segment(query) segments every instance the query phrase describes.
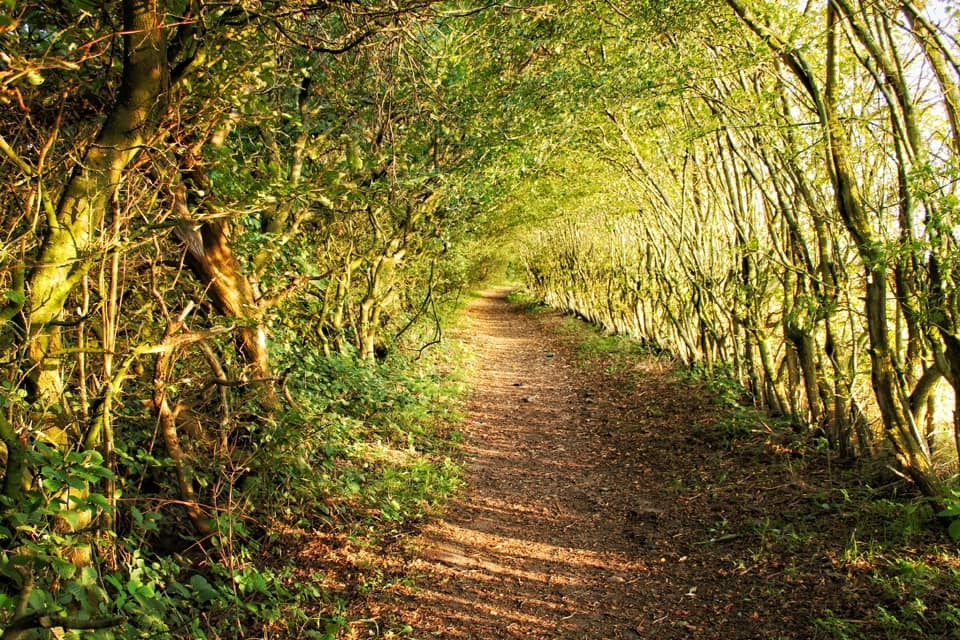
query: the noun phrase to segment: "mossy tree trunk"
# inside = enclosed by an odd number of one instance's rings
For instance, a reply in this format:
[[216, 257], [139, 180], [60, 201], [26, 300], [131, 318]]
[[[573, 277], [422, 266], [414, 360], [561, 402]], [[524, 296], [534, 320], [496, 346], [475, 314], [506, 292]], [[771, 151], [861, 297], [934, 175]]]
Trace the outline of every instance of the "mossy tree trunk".
[[196, 207], [197, 216], [190, 212], [185, 201], [181, 203], [184, 215], [206, 220], [188, 232], [196, 240], [188, 243], [185, 262], [204, 288], [207, 298], [218, 313], [239, 323], [237, 346], [241, 360], [246, 370], [243, 374], [244, 379], [257, 385], [255, 394], [267, 410], [275, 409], [279, 402], [273, 382], [266, 333], [260, 321], [261, 310], [253, 278], [245, 272], [231, 245], [229, 220], [223, 214], [213, 196], [214, 186], [195, 158], [187, 157], [184, 161], [184, 181], [197, 193], [205, 194]]
[[126, 0], [122, 3], [124, 55], [122, 78], [117, 99], [94, 142], [90, 145], [67, 183], [55, 214], [48, 221], [49, 228], [43, 241], [40, 256], [28, 279], [29, 302], [24, 312], [28, 344], [25, 370], [29, 377], [32, 399], [40, 409], [60, 401], [64, 390], [58, 349], [59, 337], [56, 324], [70, 295], [99, 252], [102, 225], [110, 210], [124, 172], [153, 133], [164, 103], [168, 82], [166, 43], [162, 16], [157, 0]]

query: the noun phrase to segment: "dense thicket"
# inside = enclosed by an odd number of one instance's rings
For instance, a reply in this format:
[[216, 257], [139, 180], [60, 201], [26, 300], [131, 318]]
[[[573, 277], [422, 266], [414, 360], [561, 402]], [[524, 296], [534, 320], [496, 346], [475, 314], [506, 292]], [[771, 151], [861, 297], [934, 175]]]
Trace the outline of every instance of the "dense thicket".
[[[680, 5], [630, 14], [625, 7], [608, 18], [622, 29], [610, 29], [602, 71], [638, 57], [646, 61], [630, 84], [604, 96], [582, 147], [591, 156], [576, 166], [567, 160], [556, 163], [567, 181], [574, 171], [602, 178], [587, 180], [575, 202], [563, 195], [562, 214], [525, 243], [523, 261], [531, 287], [551, 303], [575, 311], [614, 330], [633, 334], [707, 370], [723, 368], [746, 385], [756, 402], [823, 437], [845, 457], [892, 450], [901, 469], [929, 496], [943, 495], [942, 481], [956, 470], [960, 439], [957, 268], [958, 73], [955, 12], [950, 3], [876, 2], [778, 3], [728, 1], [690, 21]], [[648, 39], [650, 16], [679, 25]]]

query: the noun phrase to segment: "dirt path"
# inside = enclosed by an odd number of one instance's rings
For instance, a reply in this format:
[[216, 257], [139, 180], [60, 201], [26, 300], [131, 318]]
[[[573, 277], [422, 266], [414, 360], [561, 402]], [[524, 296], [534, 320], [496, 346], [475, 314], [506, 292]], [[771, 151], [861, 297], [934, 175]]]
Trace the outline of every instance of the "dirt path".
[[[414, 545], [417, 550], [409, 568], [420, 586], [408, 595], [400, 617], [415, 630], [416, 638], [713, 638], [806, 637], [786, 632], [781, 608], [790, 605], [799, 616], [813, 616], [799, 601], [809, 595], [770, 591], [768, 577], [780, 574], [775, 562], [752, 561], [725, 511], [735, 499], [742, 518], [756, 512], [751, 496], [739, 494], [733, 465], [701, 442], [690, 443], [691, 428], [717, 417], [711, 404], [648, 361], [645, 370], [618, 377], [581, 369], [571, 346], [541, 323], [559, 323], [559, 315], [537, 320], [506, 303], [504, 290], [489, 291], [471, 307], [470, 341], [480, 350], [479, 375], [469, 407], [467, 487], [439, 521], [428, 525]], [[705, 490], [713, 474], [723, 474], [728, 489]]]
[[[546, 344], [536, 323], [510, 307], [500, 291], [487, 293], [471, 310], [475, 332], [470, 339], [479, 347], [481, 360], [466, 427], [470, 437], [467, 492], [449, 509], [446, 519], [429, 527], [422, 536], [423, 553], [413, 567], [424, 587], [417, 597], [419, 608], [408, 622], [416, 629], [450, 638], [543, 638], [584, 636], [588, 631], [606, 627], [612, 637], [634, 637], [641, 612], [634, 601], [642, 597], [637, 576], [645, 570], [646, 561], [637, 544], [622, 535], [630, 510], [642, 517], [656, 516], [656, 508], [641, 492], [642, 469], [619, 455], [607, 424], [591, 419], [592, 400], [581, 390], [578, 372], [556, 345]], [[608, 500], [610, 493], [626, 487], [631, 495], [630, 505]]]

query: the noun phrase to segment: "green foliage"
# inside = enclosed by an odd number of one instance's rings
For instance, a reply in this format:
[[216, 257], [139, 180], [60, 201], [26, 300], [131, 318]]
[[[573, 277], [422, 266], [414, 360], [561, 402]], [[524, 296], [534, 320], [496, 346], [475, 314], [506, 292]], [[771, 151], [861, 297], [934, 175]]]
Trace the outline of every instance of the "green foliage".
[[[841, 490], [842, 499], [833, 504], [830, 498], [822, 495], [817, 498], [830, 513], [828, 517], [849, 519], [850, 539], [841, 563], [852, 573], [865, 572], [867, 593], [851, 593], [851, 606], [859, 610], [846, 617], [830, 611], [816, 621], [816, 626], [830, 638], [912, 638], [951, 637], [957, 626], [959, 610], [954, 601], [956, 591], [960, 586], [960, 569], [956, 565], [955, 552], [931, 539], [931, 529], [936, 517], [925, 499], [907, 496], [894, 499], [878, 495], [876, 490], [865, 486], [855, 491]], [[860, 600], [872, 603], [861, 607]]]
[[[104, 494], [97, 489], [105, 480], [114, 478], [113, 472], [105, 466], [101, 453], [94, 451], [70, 451], [35, 441], [26, 452], [26, 473], [36, 480], [13, 496], [4, 496], [2, 506], [5, 517], [0, 532], [0, 572], [11, 590], [0, 593], [0, 620], [8, 622], [16, 617], [37, 610], [59, 613], [78, 610], [91, 619], [111, 614], [111, 600], [98, 582], [98, 574], [94, 568], [77, 564], [75, 559], [89, 556], [91, 549], [90, 523], [103, 514], [112, 514], [114, 509]], [[18, 609], [18, 602], [27, 597], [27, 610]]]
[[304, 350], [299, 354], [298, 373], [287, 380], [296, 407], [259, 438], [256, 466], [246, 481], [247, 499], [277, 516], [342, 522], [368, 518], [398, 526], [420, 518], [443, 501], [458, 485], [459, 466], [451, 461], [453, 426], [458, 418], [456, 404], [465, 387], [458, 381], [397, 355], [384, 362], [358, 361], [353, 355], [324, 355]]
[[[1, 531], [4, 551], [0, 555], [0, 571], [6, 582], [0, 597], [0, 619], [5, 623], [36, 612], [78, 620], [114, 620], [107, 630], [88, 633], [82, 637], [105, 638], [218, 637], [217, 620], [247, 621], [277, 618], [280, 605], [289, 599], [275, 575], [249, 567], [239, 572], [229, 571], [216, 561], [210, 565], [214, 582], [199, 574], [185, 578], [185, 559], [152, 554], [145, 547], [146, 537], [160, 535], [156, 513], [145, 513], [134, 504], [129, 505], [130, 533], [105, 538], [95, 535], [97, 519], [105, 514], [116, 515], [114, 507], [96, 487], [104, 481], [116, 479], [112, 471], [104, 465], [102, 456], [96, 451], [67, 451], [37, 442], [28, 454], [29, 472], [39, 480], [21, 493], [19, 505], [5, 505], [9, 527]], [[113, 559], [114, 569], [91, 563], [101, 551]], [[197, 609], [207, 612], [205, 616], [195, 616]], [[74, 631], [66, 637], [80, 637]]]
[[839, 618], [831, 611], [827, 609], [822, 616], [815, 619], [814, 622], [815, 628], [827, 634], [827, 636], [836, 640], [864, 640], [868, 637], [861, 631], [861, 627], [858, 621], [852, 621]]
[[[329, 597], [280, 568], [269, 572], [252, 561], [270, 523], [382, 535], [401, 530], [438, 508], [458, 485], [456, 407], [464, 389], [449, 360], [412, 360], [424, 344], [438, 342], [464, 291], [513, 267], [538, 297], [605, 327], [582, 337], [581, 354], [624, 373], [645, 349], [699, 363], [724, 415], [716, 424], [698, 427], [701, 437], [726, 447], [763, 427], [740, 386], [757, 357], [735, 349], [771, 345], [772, 363], [754, 393], [786, 387], [794, 346], [773, 334], [785, 325], [807, 332], [820, 353], [822, 390], [852, 399], [869, 376], [859, 313], [856, 251], [835, 211], [815, 115], [762, 43], [749, 37], [723, 3], [709, 0], [561, 3], [270, 2], [251, 13], [225, 3], [0, 2], [0, 204], [4, 242], [0, 252], [0, 428], [7, 474], [0, 524], [0, 625], [33, 612], [122, 621], [90, 637], [225, 637], [297, 617], [297, 606]], [[893, 122], [865, 72], [853, 73], [859, 50], [842, 52], [844, 117], [865, 160], [856, 176], [878, 229], [891, 230], [880, 244], [892, 266], [937, 265], [900, 280], [919, 283], [915, 294], [889, 297], [907, 321], [919, 321], [923, 364], [948, 352], [931, 341], [955, 332], [955, 162], [939, 122], [931, 160], [877, 123]], [[143, 123], [144, 151], [123, 160], [116, 193], [93, 189], [91, 227], [73, 235], [83, 248], [64, 261], [40, 259], [66, 218], [64, 186], [78, 171], [100, 128], [126, 107], [124, 42], [137, 41], [125, 20], [133, 5], [165, 24], [164, 86]], [[171, 233], [186, 217], [206, 232], [221, 228], [242, 301], [229, 310], [210, 293], [227, 280], [195, 268]], [[761, 2], [765, 21], [791, 34], [819, 73], [822, 21], [805, 25], [797, 8]], [[935, 607], [916, 598], [877, 610], [878, 623], [893, 633], [921, 630]], [[35, 323], [28, 312], [47, 304], [29, 270], [54, 262], [66, 265], [63, 303]], [[237, 328], [265, 329], [274, 368], [250, 383], [250, 354], [232, 342]], [[927, 517], [876, 500], [867, 515], [891, 521], [891, 539], [914, 539]], [[299, 626], [306, 637], [334, 637], [350, 624], [332, 605], [329, 614]], [[951, 535], [960, 539], [960, 493], [945, 497]], [[903, 193], [917, 202], [916, 222], [897, 234]], [[922, 51], [898, 51], [908, 74], [924, 70]], [[256, 392], [277, 380], [282, 402], [263, 402]], [[157, 376], [147, 356], [170, 357], [170, 377]], [[906, 149], [917, 165], [899, 168], [890, 149]], [[939, 113], [933, 95], [916, 112]], [[187, 190], [186, 203], [171, 198], [181, 181]], [[91, 432], [93, 451], [73, 446]], [[37, 391], [39, 375], [51, 377], [46, 393]], [[893, 186], [901, 168], [908, 184]]]
[[960, 542], [960, 487], [949, 487], [942, 499], [944, 507], [938, 516], [942, 518], [946, 518], [951, 520], [948, 526], [948, 533], [954, 542]]
[[[708, 369], [696, 366], [680, 371], [681, 377], [705, 385], [710, 397], [716, 404], [719, 416], [717, 420], [710, 424], [695, 425], [693, 431], [695, 436], [708, 443], [727, 448], [733, 447], [739, 440], [760, 434], [767, 434], [770, 430], [769, 423], [776, 422], [765, 416], [750, 402], [749, 394], [740, 381], [733, 376], [731, 368], [720, 366]], [[786, 424], [777, 424], [782, 430]]]
[[606, 370], [611, 373], [617, 373], [632, 370], [641, 357], [650, 355], [658, 357], [663, 354], [658, 347], [627, 335], [608, 332], [593, 326], [591, 331], [586, 332], [580, 342], [579, 347], [581, 356], [587, 361], [602, 359], [606, 362]]
[[896, 559], [890, 567], [876, 570], [873, 579], [883, 598], [884, 604], [877, 604], [872, 614], [877, 626], [886, 638], [908, 638], [949, 637], [940, 635], [956, 628], [960, 618], [960, 609], [952, 598], [960, 586], [960, 569], [934, 566], [921, 559]]
[[[864, 424], [879, 415], [910, 476], [932, 497], [951, 468], [934, 468], [908, 417], [879, 408], [897, 404], [895, 396], [910, 397], [922, 370], [941, 353], [957, 351], [945, 342], [927, 345], [923, 336], [955, 331], [958, 321], [953, 233], [956, 204], [951, 196], [957, 158], [938, 154], [939, 117], [927, 117], [952, 89], [933, 83], [940, 53], [909, 26], [892, 39], [886, 36], [897, 18], [863, 1], [838, 11], [854, 24], [855, 38], [832, 40], [824, 25], [824, 5], [801, 8], [780, 2], [634, 2], [611, 13], [591, 4], [549, 15], [549, 43], [561, 32], [587, 43], [544, 64], [563, 98], [588, 107], [576, 111], [577, 132], [554, 137], [562, 152], [551, 157], [533, 179], [520, 183], [507, 204], [530, 229], [517, 245], [526, 283], [541, 299], [604, 326], [663, 346], [687, 364], [709, 368], [735, 362], [734, 376], [749, 387], [757, 404], [824, 433], [828, 444], [846, 456], [878, 449]], [[827, 115], [849, 128], [849, 148], [833, 158], [851, 166], [849, 203], [863, 218], [851, 226], [850, 213], [822, 194], [843, 192], [836, 170], [827, 170], [832, 150], [823, 145]], [[869, 359], [881, 342], [896, 334], [892, 357], [910, 374], [886, 391], [863, 382], [884, 366]], [[838, 63], [837, 104], [820, 105], [829, 59]], [[910, 93], [911, 110], [896, 101], [875, 74], [883, 63], [901, 98]], [[870, 104], [890, 116], [880, 131], [861, 117]], [[749, 421], [739, 416], [721, 429], [735, 438], [750, 430]], [[932, 441], [936, 460], [957, 456], [946, 439]], [[574, 81], [564, 74], [572, 57], [590, 69]], [[875, 270], [884, 271], [890, 291], [879, 295], [864, 282], [881, 282]], [[916, 157], [887, 155], [891, 143], [916, 148]], [[956, 16], [937, 16], [937, 29], [953, 29]], [[931, 79], [930, 90], [907, 90], [920, 76]], [[885, 180], [867, 166], [882, 166], [899, 180]], [[924, 138], [905, 139], [900, 119]], [[862, 302], [869, 297], [872, 310], [863, 323]], [[897, 318], [908, 318], [909, 327], [897, 334]], [[894, 290], [895, 307], [883, 307]], [[795, 64], [780, 65], [789, 53]], [[953, 429], [946, 419], [937, 428]]]
[[537, 313], [549, 309], [549, 306], [525, 289], [519, 288], [515, 288], [508, 293], [507, 300], [513, 304], [520, 307], [529, 313]]

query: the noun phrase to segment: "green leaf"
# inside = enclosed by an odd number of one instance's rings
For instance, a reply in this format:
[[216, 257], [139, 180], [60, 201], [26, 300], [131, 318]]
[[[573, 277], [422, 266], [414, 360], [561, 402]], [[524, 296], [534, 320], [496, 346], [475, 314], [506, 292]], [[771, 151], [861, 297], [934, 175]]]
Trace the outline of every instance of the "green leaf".
[[68, 579], [74, 576], [78, 568], [73, 563], [59, 558], [53, 557], [50, 560], [52, 566], [55, 571], [61, 578]]
[[13, 290], [9, 290], [4, 293], [8, 300], [19, 306], [25, 305], [25, 297], [23, 293], [18, 291]]
[[72, 595], [75, 601], [81, 605], [89, 605], [89, 601], [87, 589], [82, 585], [75, 582], [68, 582], [65, 587], [66, 591]]
[[111, 574], [107, 574], [103, 576], [104, 581], [107, 582], [116, 589], [117, 592], [121, 592], [125, 591], [124, 585], [116, 575]]
[[221, 595], [208, 581], [205, 577], [199, 574], [194, 574], [190, 579], [190, 584], [199, 601], [203, 603], [209, 602], [217, 599]]
[[74, 509], [70, 508], [64, 508], [56, 514], [68, 523], [73, 531], [80, 527], [81, 520], [80, 513]]
[[7, 561], [2, 561], [0, 564], [0, 575], [6, 578], [19, 587], [22, 585], [23, 578], [23, 574], [15, 568], [11, 562]]
[[167, 589], [174, 594], [183, 598], [189, 598], [191, 593], [183, 584], [177, 581], [173, 581], [168, 585]]
[[948, 527], [948, 532], [953, 541], [960, 542], [960, 520], [956, 520]]
[[30, 594], [28, 601], [30, 608], [34, 610], [39, 610], [51, 608], [55, 601], [52, 596], [48, 591], [41, 589], [34, 589]]
[[98, 584], [99, 580], [99, 574], [95, 567], [89, 565], [82, 568], [80, 574], [77, 579], [79, 583], [88, 586], [94, 586]]
[[113, 507], [105, 496], [101, 494], [94, 493], [87, 496], [87, 501], [93, 505], [94, 505], [106, 512], [112, 512]]
[[153, 513], [145, 514], [135, 505], [131, 507], [131, 515], [133, 518], [136, 526], [146, 532], [154, 532], [158, 530], [157, 523], [158, 515]]

